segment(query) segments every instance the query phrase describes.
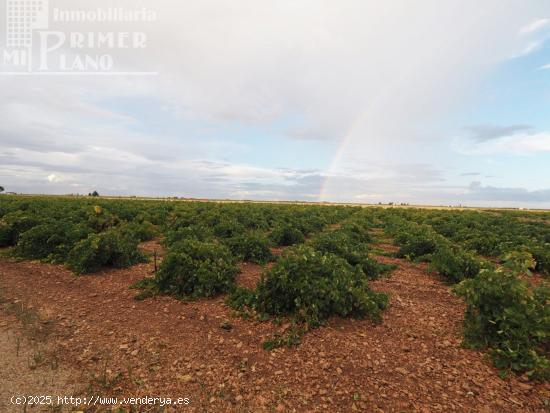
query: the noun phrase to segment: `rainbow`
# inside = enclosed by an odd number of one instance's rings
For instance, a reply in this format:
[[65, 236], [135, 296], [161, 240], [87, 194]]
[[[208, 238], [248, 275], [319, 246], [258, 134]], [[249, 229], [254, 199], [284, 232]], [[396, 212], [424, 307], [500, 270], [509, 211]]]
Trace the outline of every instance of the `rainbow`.
[[331, 182], [331, 178], [336, 175], [338, 166], [350, 144], [356, 139], [362, 125], [368, 124], [369, 119], [375, 119], [377, 111], [386, 109], [390, 106], [384, 104], [391, 98], [395, 98], [401, 89], [400, 85], [406, 81], [410, 72], [405, 71], [382, 89], [369, 102], [367, 106], [351, 124], [340, 143], [335, 155], [332, 160], [326, 173], [326, 176], [321, 186], [318, 197], [318, 202], [323, 202], [327, 200], [328, 190]]

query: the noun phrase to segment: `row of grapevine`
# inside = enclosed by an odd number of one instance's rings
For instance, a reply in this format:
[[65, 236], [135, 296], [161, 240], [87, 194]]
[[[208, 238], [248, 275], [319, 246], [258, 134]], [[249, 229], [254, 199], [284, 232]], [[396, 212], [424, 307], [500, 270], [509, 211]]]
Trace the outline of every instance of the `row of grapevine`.
[[[470, 240], [474, 238], [463, 235], [469, 231], [461, 226], [460, 222], [474, 232], [479, 231], [479, 226], [476, 214], [464, 214], [475, 217], [472, 221], [464, 221], [464, 215], [457, 222], [440, 212], [415, 211], [411, 214], [393, 214], [385, 222], [388, 233], [392, 235], [400, 248], [396, 255], [405, 258], [430, 262], [430, 268], [436, 270], [451, 283], [455, 284], [454, 291], [464, 298], [467, 306], [464, 324], [464, 344], [476, 348], [487, 348], [496, 367], [504, 373], [510, 371], [523, 374], [535, 379], [550, 379], [550, 289], [544, 284], [533, 287], [524, 277], [539, 268], [543, 274], [548, 275], [547, 268], [548, 261], [537, 261], [549, 253], [546, 235], [548, 229], [545, 223], [539, 223], [540, 231], [526, 238], [532, 227], [518, 231], [518, 224], [485, 234], [490, 240], [492, 236], [499, 239], [506, 238], [509, 242], [498, 247], [499, 259], [491, 261], [477, 255], [488, 251], [472, 249], [466, 251], [465, 246], [472, 246], [471, 242], [458, 242], [463, 239]], [[540, 256], [533, 251], [544, 251]], [[420, 217], [417, 223], [413, 217]], [[449, 231], [450, 226], [455, 232]]]

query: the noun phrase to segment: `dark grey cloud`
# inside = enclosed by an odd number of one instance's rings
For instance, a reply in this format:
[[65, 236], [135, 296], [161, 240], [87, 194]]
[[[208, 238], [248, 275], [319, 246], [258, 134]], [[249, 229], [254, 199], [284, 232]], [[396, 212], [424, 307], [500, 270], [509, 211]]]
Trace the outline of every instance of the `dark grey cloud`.
[[491, 202], [494, 201], [499, 201], [519, 203], [545, 203], [550, 202], [550, 189], [536, 190], [531, 191], [525, 188], [512, 188], [488, 186], [483, 186], [480, 181], [475, 181], [470, 183], [464, 198], [470, 200]]
[[[45, 172], [51, 172], [51, 171], [67, 173], [77, 173], [81, 174], [102, 172], [97, 167], [91, 168], [84, 165], [64, 165], [60, 163], [23, 159], [11, 153], [0, 154], [0, 164], [11, 167], [15, 167], [19, 166], [26, 167], [32, 167]], [[108, 169], [105, 173], [111, 173]]]
[[517, 134], [521, 132], [528, 132], [532, 130], [533, 126], [522, 124], [516, 124], [514, 125], [505, 126], [489, 125], [472, 125], [464, 128], [468, 133], [471, 139], [477, 142], [483, 142]]
[[[5, 148], [19, 148], [46, 153], [55, 152], [76, 153], [80, 151], [82, 147], [76, 143], [72, 143], [69, 136], [63, 131], [53, 131], [46, 128], [27, 127], [25, 130], [11, 128], [10, 131], [0, 127], [0, 141]], [[6, 123], [0, 119], [3, 124]]]

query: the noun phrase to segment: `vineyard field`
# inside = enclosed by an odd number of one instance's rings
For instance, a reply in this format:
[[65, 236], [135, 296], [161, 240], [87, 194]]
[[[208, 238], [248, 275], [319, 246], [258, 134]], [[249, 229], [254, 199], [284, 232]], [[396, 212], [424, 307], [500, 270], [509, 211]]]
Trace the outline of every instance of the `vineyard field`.
[[[542, 412], [550, 410], [550, 212], [489, 209], [386, 208], [345, 205], [210, 202], [89, 197], [81, 198], [0, 195], [0, 331], [28, 341], [35, 353], [30, 375], [39, 375], [55, 363], [69, 382], [82, 384], [77, 391], [105, 395], [179, 395], [191, 399], [187, 411], [465, 411]], [[13, 342], [2, 340], [3, 351], [14, 352]], [[85, 411], [104, 411], [96, 407], [87, 406]]]

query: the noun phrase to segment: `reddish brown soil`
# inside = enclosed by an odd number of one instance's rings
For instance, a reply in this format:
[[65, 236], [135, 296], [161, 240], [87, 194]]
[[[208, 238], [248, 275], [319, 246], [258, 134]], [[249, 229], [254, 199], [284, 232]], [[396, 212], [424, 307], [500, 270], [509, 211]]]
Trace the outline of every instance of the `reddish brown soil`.
[[535, 272], [530, 275], [525, 274], [525, 275], [520, 276], [520, 278], [527, 282], [531, 287], [538, 287], [543, 285], [550, 286], [550, 281], [549, 277], [543, 275]]
[[[257, 264], [244, 262], [239, 265], [240, 273], [236, 279], [236, 283], [241, 286], [247, 288], [254, 289], [259, 280], [261, 275], [264, 270], [264, 266]], [[272, 264], [268, 265], [271, 266]]]
[[[243, 262], [239, 264], [240, 274], [237, 276], [236, 281], [237, 285], [247, 288], [254, 289], [259, 281], [262, 273], [266, 269], [271, 268], [274, 264], [274, 262], [270, 262], [265, 265], [261, 265], [253, 263], [247, 262]], [[276, 257], [282, 254], [283, 251], [289, 247], [283, 246], [278, 247], [271, 247], [270, 249], [273, 256]]]
[[399, 247], [392, 244], [386, 243], [381, 243], [376, 245], [376, 248], [388, 253], [394, 253], [398, 251], [399, 251], [400, 248]]
[[[325, 326], [307, 333], [299, 347], [266, 352], [261, 344], [280, 328], [271, 323], [261, 323], [236, 317], [224, 304], [224, 297], [190, 303], [180, 302], [166, 296], [139, 301], [133, 299], [135, 292], [127, 287], [151, 273], [152, 264], [142, 264], [124, 270], [106, 270], [94, 275], [77, 277], [60, 266], [0, 259], [0, 285], [8, 302], [18, 299], [31, 303], [43, 317], [51, 320], [51, 335], [57, 344], [60, 357], [74, 369], [85, 373], [95, 385], [95, 393], [100, 395], [190, 397], [191, 405], [175, 411], [242, 412], [272, 411], [319, 412], [438, 412], [543, 412], [550, 395], [550, 385], [524, 382], [514, 376], [503, 381], [481, 352], [461, 348], [461, 326], [464, 309], [463, 303], [437, 278], [426, 273], [425, 266], [387, 257], [378, 257], [385, 262], [396, 263], [400, 267], [390, 277], [372, 283], [373, 289], [391, 293], [391, 306], [384, 314], [382, 323], [377, 326], [366, 320], [333, 319]], [[100, 385], [90, 377], [103, 371], [106, 365], [108, 380]], [[254, 277], [243, 275], [243, 279], [250, 281]]]
[[156, 253], [158, 257], [163, 257], [165, 254], [165, 249], [163, 245], [161, 243], [161, 239], [153, 239], [153, 240], [142, 242], [139, 246], [139, 250], [144, 253], [148, 255], [152, 256]]
[[287, 247], [280, 246], [278, 247], [272, 247], [270, 248], [271, 252], [274, 256], [279, 256]]

